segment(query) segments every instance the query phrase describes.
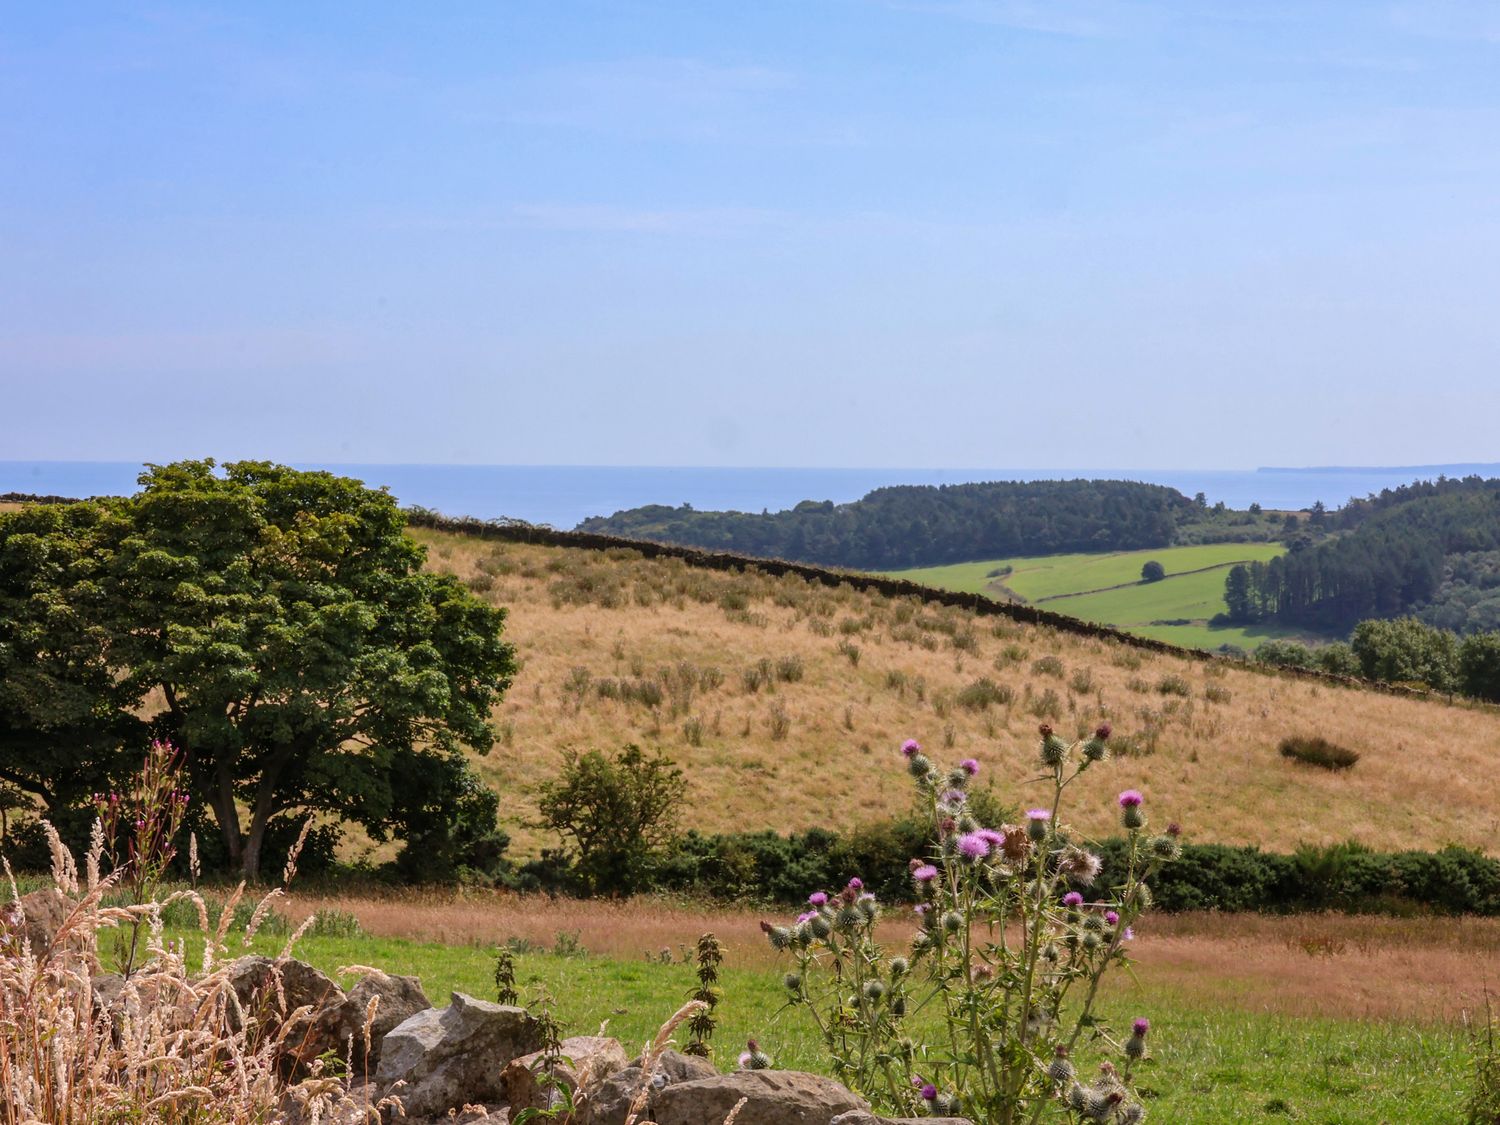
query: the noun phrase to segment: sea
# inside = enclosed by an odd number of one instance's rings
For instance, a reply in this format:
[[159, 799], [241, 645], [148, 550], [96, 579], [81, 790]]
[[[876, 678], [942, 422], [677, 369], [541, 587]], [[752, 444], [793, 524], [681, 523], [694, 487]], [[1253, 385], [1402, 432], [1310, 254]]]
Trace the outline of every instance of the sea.
[[[1418, 480], [1475, 475], [1500, 478], [1500, 462], [1388, 467], [1333, 467], [1179, 470], [1114, 469], [645, 467], [299, 463], [296, 467], [330, 470], [391, 491], [402, 505], [427, 507], [455, 517], [512, 518], [568, 530], [588, 518], [649, 504], [750, 512], [785, 510], [804, 500], [850, 502], [877, 488], [894, 485], [938, 485], [974, 482], [1067, 479], [1123, 479], [1164, 485], [1241, 510], [1256, 502], [1266, 509], [1304, 509], [1320, 501], [1329, 508]], [[80, 497], [134, 492], [142, 466], [135, 462], [0, 461], [0, 494], [9, 492]]]

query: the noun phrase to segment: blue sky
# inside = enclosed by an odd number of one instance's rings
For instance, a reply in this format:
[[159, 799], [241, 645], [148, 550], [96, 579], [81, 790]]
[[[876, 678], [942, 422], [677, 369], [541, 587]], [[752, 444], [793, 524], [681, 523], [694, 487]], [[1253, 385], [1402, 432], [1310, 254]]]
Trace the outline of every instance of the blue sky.
[[161, 459], [192, 454], [310, 461], [839, 466], [1197, 467], [1500, 461], [1500, 4], [1059, 0], [818, 0], [537, 3], [0, 5], [0, 459]]

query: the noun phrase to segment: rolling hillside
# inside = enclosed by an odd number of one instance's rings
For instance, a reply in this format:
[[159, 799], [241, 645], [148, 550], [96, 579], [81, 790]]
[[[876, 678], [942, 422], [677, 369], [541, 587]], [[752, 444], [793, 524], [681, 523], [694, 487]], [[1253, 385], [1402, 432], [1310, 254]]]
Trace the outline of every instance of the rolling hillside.
[[[1218, 543], [1127, 551], [1010, 558], [889, 572], [895, 577], [937, 587], [1022, 602], [1187, 647], [1215, 649], [1227, 644], [1250, 651], [1264, 639], [1293, 635], [1291, 630], [1270, 625], [1209, 627], [1208, 620], [1225, 611], [1224, 588], [1226, 572], [1236, 563], [1266, 561], [1284, 553], [1285, 547], [1274, 543]], [[1140, 582], [1142, 564], [1152, 560], [1162, 563], [1167, 578], [1150, 584]]]
[[[1492, 849], [1500, 827], [1491, 772], [1500, 754], [1500, 713], [1275, 675], [1230, 664], [1141, 651], [1115, 641], [1063, 633], [952, 608], [813, 584], [799, 578], [696, 569], [677, 559], [646, 559], [626, 548], [604, 551], [488, 542], [430, 530], [413, 532], [431, 548], [429, 566], [459, 574], [484, 596], [510, 609], [509, 633], [523, 665], [496, 717], [503, 741], [479, 768], [499, 788], [522, 854], [544, 842], [521, 824], [533, 814], [528, 788], [555, 770], [561, 748], [613, 747], [628, 742], [665, 748], [685, 767], [690, 784], [687, 824], [704, 829], [843, 827], [902, 810], [910, 796], [895, 747], [914, 736], [945, 758], [976, 756], [1003, 800], [1025, 805], [1037, 723], [1044, 717], [1068, 733], [1110, 720], [1123, 756], [1081, 781], [1074, 821], [1101, 834], [1114, 828], [1114, 794], [1131, 785], [1145, 790], [1156, 821], [1179, 820], [1192, 840], [1262, 844], [1276, 850], [1353, 838], [1380, 848], [1431, 848], [1452, 842]], [[1291, 733], [1320, 733], [1364, 755], [1349, 774], [1335, 775], [1280, 760], [1276, 743]]]

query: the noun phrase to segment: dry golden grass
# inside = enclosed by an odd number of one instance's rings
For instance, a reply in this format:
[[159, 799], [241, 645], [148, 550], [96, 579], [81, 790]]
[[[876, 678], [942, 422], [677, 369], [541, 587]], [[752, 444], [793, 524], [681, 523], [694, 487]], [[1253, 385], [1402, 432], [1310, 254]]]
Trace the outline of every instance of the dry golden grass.
[[[1295, 1016], [1451, 1022], [1476, 1006], [1500, 956], [1500, 919], [1398, 918], [1328, 914], [1277, 916], [1198, 914], [1148, 915], [1132, 948], [1136, 978], [1146, 991], [1168, 990], [1202, 1002]], [[548, 948], [559, 933], [576, 933], [583, 948], [596, 955], [631, 961], [669, 949], [676, 956], [706, 930], [716, 933], [732, 967], [772, 970], [786, 967], [760, 933], [757, 921], [768, 914], [740, 908], [697, 908], [649, 898], [619, 902], [585, 901], [495, 893], [398, 892], [388, 897], [299, 897], [289, 913], [296, 923], [315, 911], [340, 910], [357, 915], [365, 932], [382, 937], [488, 947], [514, 937]], [[903, 942], [910, 927], [900, 920], [881, 924], [885, 941]]]
[[[630, 741], [667, 750], [688, 772], [687, 826], [706, 830], [842, 828], [908, 808], [909, 791], [895, 750], [904, 737], [918, 737], [941, 761], [975, 755], [1004, 799], [1025, 805], [1041, 700], [1054, 693], [1057, 728], [1071, 734], [1107, 718], [1134, 751], [1085, 776], [1069, 803], [1081, 828], [1107, 834], [1115, 824], [1114, 794], [1130, 785], [1145, 790], [1155, 821], [1178, 820], [1191, 840], [1259, 844], [1273, 850], [1353, 839], [1381, 849], [1434, 848], [1451, 842], [1493, 850], [1500, 818], [1492, 769], [1500, 762], [1500, 712], [1288, 679], [1247, 668], [1144, 652], [1109, 642], [804, 581], [694, 569], [677, 560], [646, 560], [635, 553], [492, 543], [422, 531], [432, 568], [455, 573], [509, 613], [508, 637], [517, 647], [522, 669], [495, 717], [502, 743], [479, 766], [503, 794], [522, 853], [543, 841], [522, 823], [533, 814], [528, 786], [555, 772], [562, 748], [613, 748]], [[1275, 747], [1290, 734], [1319, 734], [1362, 753], [1357, 767], [1337, 775], [1282, 760]], [[600, 680], [677, 683], [658, 707], [599, 695]], [[971, 711], [957, 702], [961, 690], [982, 676], [1014, 691], [1014, 702]], [[801, 661], [801, 678], [749, 691], [743, 675], [760, 661]], [[1047, 656], [1062, 663], [1060, 677], [1032, 667]], [[1181, 680], [1186, 696], [1157, 690], [1171, 676]]]

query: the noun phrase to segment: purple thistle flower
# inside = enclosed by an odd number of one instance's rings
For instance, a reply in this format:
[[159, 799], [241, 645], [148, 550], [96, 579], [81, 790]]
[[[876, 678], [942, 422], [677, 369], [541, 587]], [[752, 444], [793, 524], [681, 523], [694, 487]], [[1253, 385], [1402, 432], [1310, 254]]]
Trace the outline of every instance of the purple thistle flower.
[[796, 920], [798, 925], [805, 923], [818, 916], [818, 911], [808, 911], [799, 915]]
[[930, 905], [925, 903], [914, 905], [913, 910], [920, 918], [930, 911]]
[[922, 1087], [920, 1092], [923, 1099], [929, 1101], [935, 1101], [937, 1096], [937, 1090], [934, 1084], [928, 1083]]
[[1106, 910], [1104, 917], [1106, 922], [1112, 926], [1117, 924], [1119, 920], [1119, 916], [1117, 912], [1113, 910]]
[[988, 855], [990, 851], [990, 843], [977, 832], [973, 832], [960, 836], [957, 842], [957, 847], [960, 854], [971, 860], [978, 860]]
[[1027, 810], [1026, 815], [1029, 820], [1036, 821], [1045, 821], [1050, 820], [1051, 816], [1050, 810], [1043, 808], [1034, 808]]
[[1073, 890], [1064, 895], [1062, 901], [1065, 906], [1072, 908], [1076, 908], [1082, 905], [1084, 900], [1082, 894]]
[[980, 769], [979, 763], [976, 759], [970, 758], [962, 760], [959, 764], [960, 768], [962, 769], [972, 777], [977, 775]]
[[862, 880], [858, 877], [853, 877], [848, 881], [847, 889], [852, 890], [857, 892], [862, 889], [864, 885]]
[[1142, 794], [1137, 790], [1129, 789], [1120, 793], [1118, 799], [1119, 805], [1123, 808], [1134, 808], [1138, 807], [1142, 804], [1144, 799]]
[[912, 878], [919, 883], [925, 883], [934, 880], [939, 874], [937, 867], [930, 864], [925, 864], [916, 868], [912, 873]]
[[1112, 728], [1110, 724], [1106, 722], [1101, 724], [1096, 728], [1095, 737], [1101, 741], [1107, 740], [1112, 735]]
[[825, 892], [819, 891], [811, 894], [808, 899], [809, 903], [814, 906], [824, 906], [828, 901], [828, 896]]
[[1121, 936], [1123, 941], [1129, 941], [1134, 940], [1135, 935], [1132, 927], [1127, 926], [1124, 930]]
[[961, 790], [957, 789], [951, 789], [944, 792], [942, 796], [942, 801], [947, 804], [954, 805], [964, 804], [968, 796]]
[[1144, 1017], [1138, 1017], [1133, 1022], [1132, 1026], [1133, 1034], [1138, 1037], [1144, 1037], [1147, 1033], [1150, 1027], [1150, 1023], [1148, 1019]]
[[981, 828], [975, 833], [996, 849], [1003, 847], [1005, 840], [1004, 834], [994, 829]]
[[915, 739], [908, 739], [902, 744], [901, 751], [906, 758], [910, 758], [921, 752], [921, 745]]

